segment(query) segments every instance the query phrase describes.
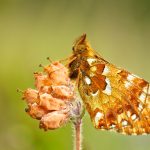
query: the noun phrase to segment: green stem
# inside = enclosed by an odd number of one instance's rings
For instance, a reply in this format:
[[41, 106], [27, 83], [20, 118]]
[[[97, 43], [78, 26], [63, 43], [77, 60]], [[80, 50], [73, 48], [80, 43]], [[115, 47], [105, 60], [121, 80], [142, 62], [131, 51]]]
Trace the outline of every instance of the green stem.
[[82, 124], [82, 119], [78, 119], [78, 121], [74, 124], [75, 126], [75, 150], [81, 150], [82, 141], [81, 136], [81, 134], [82, 130], [81, 132]]

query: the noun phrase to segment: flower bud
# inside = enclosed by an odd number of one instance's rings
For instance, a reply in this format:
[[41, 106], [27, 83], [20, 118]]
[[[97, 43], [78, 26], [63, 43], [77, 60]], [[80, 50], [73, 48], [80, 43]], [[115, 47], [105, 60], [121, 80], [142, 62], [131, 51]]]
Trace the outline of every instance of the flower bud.
[[32, 103], [30, 104], [37, 102], [38, 100], [38, 91], [30, 88], [29, 88], [23, 92], [23, 99], [28, 103]]
[[53, 111], [55, 112], [51, 112], [43, 116], [40, 122], [40, 128], [44, 128], [44, 130], [46, 130], [50, 129], [50, 130], [59, 128], [67, 122], [69, 118], [67, 112], [65, 113], [62, 111]]
[[40, 106], [38, 104], [34, 103], [35, 104], [30, 104], [28, 105], [28, 109], [26, 109], [26, 111], [32, 118], [37, 119], [38, 119], [38, 120], [42, 118], [42, 116], [48, 113], [48, 111], [44, 109]]
[[69, 100], [73, 99], [74, 95], [74, 92], [72, 87], [64, 86], [65, 85], [61, 85], [59, 86], [52, 86], [52, 93], [53, 97], [59, 98], [63, 100]]
[[45, 94], [40, 95], [40, 100], [39, 105], [47, 110], [52, 110], [50, 111], [55, 110], [59, 110], [63, 108], [66, 108], [65, 104], [66, 105], [64, 101], [57, 99], [53, 97], [49, 94], [45, 93]]
[[40, 90], [41, 87], [46, 86], [50, 86], [51, 85], [51, 81], [48, 76], [49, 75], [47, 75], [40, 73], [34, 73], [35, 81], [35, 85], [38, 91], [39, 90]]
[[63, 65], [58, 62], [54, 62], [54, 63], [44, 68], [44, 71], [48, 73], [50, 80], [54, 82], [51, 83], [54, 85], [68, 85], [70, 81], [70, 79], [69, 79], [67, 70]]

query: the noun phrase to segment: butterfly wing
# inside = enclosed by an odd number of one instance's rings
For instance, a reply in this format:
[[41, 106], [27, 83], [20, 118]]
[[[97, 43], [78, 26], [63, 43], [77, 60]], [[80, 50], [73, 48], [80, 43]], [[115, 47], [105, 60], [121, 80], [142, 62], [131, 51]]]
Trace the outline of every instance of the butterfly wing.
[[79, 82], [78, 86], [79, 92], [87, 110], [95, 127], [95, 128], [109, 130], [113, 130], [125, 134], [131, 135], [131, 134], [135, 135], [146, 134], [150, 133], [150, 84], [146, 81], [124, 70], [120, 69], [109, 63], [103, 60], [99, 60], [96, 56], [95, 58], [87, 58], [87, 62], [88, 62], [90, 66], [90, 70], [85, 71], [85, 72], [81, 70], [79, 76]]

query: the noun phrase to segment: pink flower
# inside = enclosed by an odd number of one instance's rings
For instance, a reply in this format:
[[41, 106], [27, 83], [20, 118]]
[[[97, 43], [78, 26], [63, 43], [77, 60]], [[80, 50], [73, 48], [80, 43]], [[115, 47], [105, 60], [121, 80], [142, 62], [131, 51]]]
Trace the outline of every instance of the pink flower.
[[51, 129], [55, 129], [59, 128], [69, 121], [70, 119], [75, 118], [78, 114], [78, 110], [82, 110], [78, 107], [78, 103], [80, 102], [75, 103], [76, 99], [76, 96], [74, 90], [74, 86], [69, 77], [68, 76], [68, 71], [62, 64], [58, 62], [55, 62], [50, 65], [45, 67], [44, 68], [44, 72], [38, 73], [34, 73], [36, 90], [34, 89], [29, 88], [23, 92], [23, 98], [26, 102], [28, 106], [26, 110], [29, 115], [33, 118], [39, 120], [40, 120], [40, 128], [42, 128], [45, 130]]

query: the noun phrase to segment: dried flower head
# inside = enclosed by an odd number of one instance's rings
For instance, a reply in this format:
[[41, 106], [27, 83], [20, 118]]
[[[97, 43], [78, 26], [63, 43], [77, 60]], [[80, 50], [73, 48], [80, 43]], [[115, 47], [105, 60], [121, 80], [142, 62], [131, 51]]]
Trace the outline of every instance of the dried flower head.
[[64, 124], [70, 120], [73, 120], [75, 124], [77, 119], [81, 114], [81, 104], [76, 95], [74, 85], [68, 76], [68, 71], [61, 63], [57, 62], [53, 62], [53, 63], [45, 67], [44, 68], [44, 72], [38, 73], [39, 72], [34, 73], [35, 81], [35, 85], [36, 89], [33, 89], [29, 88], [23, 92], [23, 98], [26, 102], [28, 106], [29, 107], [25, 110], [31, 117], [35, 119], [40, 120], [40, 128], [42, 128], [45, 130], [51, 129], [55, 129], [59, 128], [64, 125]]

